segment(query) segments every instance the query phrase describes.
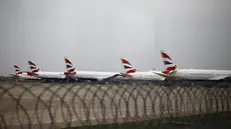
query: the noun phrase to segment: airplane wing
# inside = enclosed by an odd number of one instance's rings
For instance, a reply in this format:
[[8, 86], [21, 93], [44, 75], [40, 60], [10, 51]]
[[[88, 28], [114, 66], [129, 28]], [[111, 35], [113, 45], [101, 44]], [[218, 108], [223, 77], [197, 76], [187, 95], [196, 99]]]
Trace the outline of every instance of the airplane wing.
[[34, 73], [36, 72], [31, 72], [32, 76], [36, 75], [40, 75], [36, 73]]
[[13, 79], [20, 80], [24, 80], [22, 78], [14, 74], [10, 74], [8, 75], [12, 76]]
[[15, 79], [19, 79], [20, 77], [18, 75], [12, 74], [8, 74], [11, 76]]
[[163, 77], [165, 78], [169, 78], [170, 76], [166, 74], [154, 71], [152, 71], [153, 73]]
[[123, 73], [121, 71], [120, 76], [130, 78], [134, 77], [133, 76], [129, 74]]
[[161, 72], [156, 71], [152, 71], [153, 73], [163, 77], [166, 79], [174, 79], [172, 80], [179, 79], [170, 75], [176, 72], [174, 71], [170, 72], [169, 74], [165, 74]]
[[106, 80], [118, 77], [119, 76], [121, 76], [121, 74], [117, 73], [119, 74], [115, 74], [106, 78], [102, 78], [102, 80]]
[[231, 77], [227, 75], [226, 76], [224, 75], [225, 76], [219, 75], [221, 76], [216, 76], [209, 79], [210, 80], [218, 80], [227, 79]]

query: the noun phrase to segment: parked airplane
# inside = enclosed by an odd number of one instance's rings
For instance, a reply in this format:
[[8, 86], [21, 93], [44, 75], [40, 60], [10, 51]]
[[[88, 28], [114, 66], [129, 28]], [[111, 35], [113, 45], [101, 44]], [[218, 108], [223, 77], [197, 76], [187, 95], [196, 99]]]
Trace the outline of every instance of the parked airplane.
[[11, 75], [17, 79], [22, 80], [38, 80], [39, 78], [32, 76], [32, 73], [30, 72], [21, 71], [20, 67], [19, 66], [15, 64], [14, 67], [15, 71], [15, 75], [13, 74]]
[[165, 80], [165, 78], [161, 76], [155, 74], [151, 71], [142, 72], [138, 72], [131, 64], [127, 59], [123, 58], [121, 58], [121, 61], [125, 70], [126, 70], [126, 73], [122, 73], [120, 74], [124, 76], [122, 77], [125, 77], [136, 80]]
[[163, 51], [161, 51], [161, 55], [163, 59], [163, 62], [165, 66], [165, 70], [164, 71], [160, 73], [161, 72], [153, 72], [168, 79], [178, 79], [195, 80], [223, 80], [228, 78], [231, 77], [231, 70], [217, 70], [199, 69], [177, 69], [177, 65], [173, 62], [169, 55], [168, 55]]
[[95, 81], [99, 81], [106, 80], [118, 77], [119, 75], [120, 77], [120, 73], [114, 72], [106, 72], [90, 71], [80, 71], [76, 70], [72, 63], [71, 62], [71, 61], [66, 58], [65, 57], [65, 62], [67, 70], [67, 72], [65, 74], [66, 76], [72, 78], [70, 79], [84, 80]]
[[63, 81], [67, 80], [66, 79], [66, 77], [65, 72], [53, 72], [41, 71], [39, 67], [37, 66], [36, 65], [36, 64], [31, 61], [28, 61], [28, 63], [32, 72], [32, 74], [33, 76], [41, 78], [43, 81], [60, 81], [58, 82]]

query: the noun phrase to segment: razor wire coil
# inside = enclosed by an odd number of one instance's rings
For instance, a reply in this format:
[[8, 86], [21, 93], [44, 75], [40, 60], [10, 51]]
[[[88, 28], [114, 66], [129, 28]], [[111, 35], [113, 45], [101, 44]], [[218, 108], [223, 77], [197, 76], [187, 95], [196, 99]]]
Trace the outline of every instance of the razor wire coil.
[[[155, 84], [151, 83], [145, 84], [136, 83], [126, 84], [63, 84], [46, 84], [36, 83], [32, 84], [28, 83], [16, 84], [1, 83], [0, 86], [0, 118], [1, 128], [61, 128], [72, 127], [91, 126], [107, 124], [115, 124], [120, 125], [124, 123], [134, 123], [146, 122], [147, 128], [154, 126], [153, 123], [172, 122], [180, 119], [180, 123], [188, 123], [192, 122], [197, 123], [208, 114], [216, 114], [212, 117], [216, 119], [225, 115], [230, 115], [231, 97], [231, 90], [230, 86], [224, 87], [211, 86], [207, 87], [196, 84], [191, 84], [187, 86], [184, 85], [174, 84], [170, 86], [165, 86], [161, 84]], [[193, 116], [197, 117], [194, 120]]]

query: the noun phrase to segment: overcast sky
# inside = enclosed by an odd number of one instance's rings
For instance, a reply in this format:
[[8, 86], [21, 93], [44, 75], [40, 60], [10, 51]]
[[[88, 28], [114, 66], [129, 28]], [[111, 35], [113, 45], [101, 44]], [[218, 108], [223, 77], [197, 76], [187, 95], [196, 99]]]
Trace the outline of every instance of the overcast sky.
[[115, 71], [124, 71], [120, 61], [120, 57], [125, 57], [140, 71], [148, 70], [155, 68], [159, 70], [163, 70], [163, 64], [160, 55], [160, 50], [164, 50], [171, 55], [173, 59], [177, 64], [179, 68], [196, 68], [219, 69], [231, 69], [231, 0], [112, 0], [14, 0], [0, 0], [0, 75], [6, 75], [14, 72], [12, 64], [18, 64], [24, 71], [29, 69], [27, 61], [32, 59], [42, 70], [57, 71], [65, 71], [64, 57], [67, 57], [74, 63], [78, 70]]

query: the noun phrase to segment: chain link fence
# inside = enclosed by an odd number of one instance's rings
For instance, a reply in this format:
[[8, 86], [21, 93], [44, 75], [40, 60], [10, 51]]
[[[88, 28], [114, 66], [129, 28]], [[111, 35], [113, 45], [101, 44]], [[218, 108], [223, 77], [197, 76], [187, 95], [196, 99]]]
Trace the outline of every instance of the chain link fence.
[[204, 86], [197, 83], [188, 85], [182, 84], [171, 84], [171, 86], [167, 85], [151, 83], [107, 84], [88, 84], [84, 83], [76, 84], [72, 83], [64, 84], [52, 83], [48, 84], [34, 83], [22, 83], [20, 84], [0, 83], [0, 121], [2, 129], [16, 128], [21, 129], [34, 129], [79, 128], [111, 128], [115, 129], [130, 128], [175, 128], [203, 128], [216, 127], [213, 123], [220, 122], [225, 122], [221, 124], [218, 123], [219, 127], [228, 128], [230, 123], [231, 89], [229, 85], [222, 87], [212, 84]]

